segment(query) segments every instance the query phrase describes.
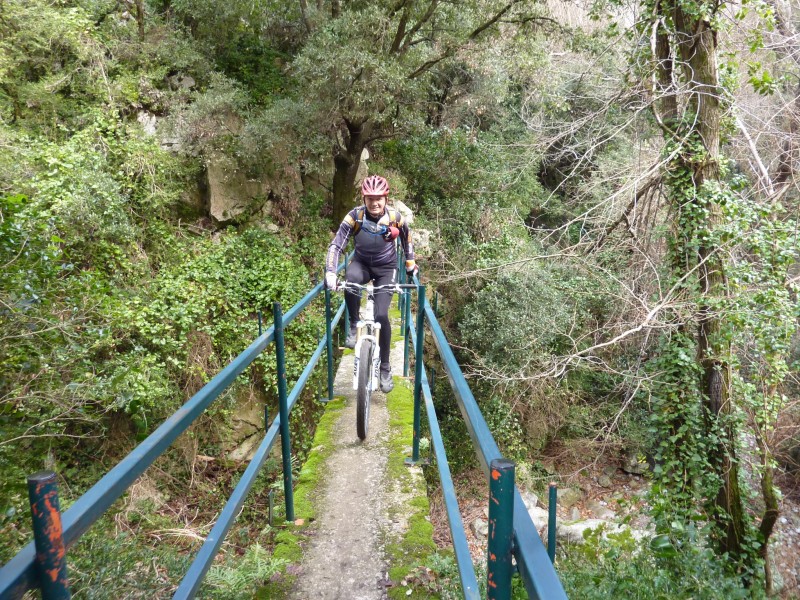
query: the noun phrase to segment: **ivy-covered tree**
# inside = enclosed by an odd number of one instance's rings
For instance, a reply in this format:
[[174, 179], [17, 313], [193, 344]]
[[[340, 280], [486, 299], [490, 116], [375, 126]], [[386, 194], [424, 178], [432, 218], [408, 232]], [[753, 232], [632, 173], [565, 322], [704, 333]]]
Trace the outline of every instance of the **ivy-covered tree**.
[[[720, 80], [718, 46], [724, 3], [713, 0], [658, 0], [644, 4], [650, 16], [646, 29], [651, 34], [654, 103], [653, 113], [666, 141], [663, 179], [672, 217], [672, 231], [666, 255], [673, 280], [678, 283], [685, 309], [677, 318], [678, 328], [665, 339], [654, 366], [659, 372], [653, 391], [661, 437], [657, 482], [663, 501], [658, 512], [692, 518], [703, 515], [713, 519], [719, 552], [735, 558], [747, 579], [753, 576], [760, 558], [765, 563], [769, 587], [769, 568], [766, 548], [778, 512], [764, 432], [775, 415], [765, 406], [775, 406], [776, 388], [785, 373], [785, 356], [792, 330], [790, 301], [783, 278], [793, 253], [771, 201], [759, 208], [753, 198], [739, 193], [721, 152], [721, 139], [726, 121], [731, 122], [730, 98]], [[761, 484], [765, 510], [758, 530], [744, 508], [738, 440], [744, 424], [754, 427], [764, 460]], [[754, 375], [760, 383], [747, 383], [740, 370], [741, 342], [746, 336], [762, 358], [761, 375]], [[755, 387], [765, 388], [758, 402], [763, 409], [747, 410]], [[737, 251], [749, 259], [736, 262], [732, 257]], [[768, 230], [770, 243], [761, 242]]]

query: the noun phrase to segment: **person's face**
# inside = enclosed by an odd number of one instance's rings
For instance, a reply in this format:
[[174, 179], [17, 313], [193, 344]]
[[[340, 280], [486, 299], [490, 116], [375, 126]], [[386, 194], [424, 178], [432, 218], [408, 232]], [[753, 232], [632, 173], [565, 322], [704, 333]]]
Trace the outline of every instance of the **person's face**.
[[387, 196], [369, 196], [364, 196], [365, 205], [368, 211], [371, 216], [376, 217], [383, 215], [387, 199]]

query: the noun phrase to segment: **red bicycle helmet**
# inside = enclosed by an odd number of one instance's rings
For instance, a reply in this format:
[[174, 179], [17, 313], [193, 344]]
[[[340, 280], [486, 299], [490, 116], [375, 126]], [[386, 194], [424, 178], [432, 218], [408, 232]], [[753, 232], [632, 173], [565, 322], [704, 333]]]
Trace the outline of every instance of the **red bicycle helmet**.
[[385, 178], [377, 175], [373, 175], [365, 178], [362, 184], [362, 195], [367, 196], [386, 196], [389, 192], [389, 184]]

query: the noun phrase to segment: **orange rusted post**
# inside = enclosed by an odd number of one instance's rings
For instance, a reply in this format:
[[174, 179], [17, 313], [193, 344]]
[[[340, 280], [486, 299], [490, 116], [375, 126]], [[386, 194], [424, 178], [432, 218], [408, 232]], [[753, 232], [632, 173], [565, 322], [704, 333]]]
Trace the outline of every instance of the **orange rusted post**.
[[27, 482], [32, 516], [36, 555], [37, 576], [42, 593], [43, 600], [69, 600], [71, 595], [68, 584], [66, 558], [66, 550], [63, 538], [62, 522], [59, 507], [56, 478], [56, 474], [51, 471], [42, 471], [28, 477]]
[[515, 462], [500, 457], [491, 461], [489, 484], [490, 489], [487, 561], [487, 600], [507, 600], [511, 599], [512, 557], [513, 513], [515, 482]]

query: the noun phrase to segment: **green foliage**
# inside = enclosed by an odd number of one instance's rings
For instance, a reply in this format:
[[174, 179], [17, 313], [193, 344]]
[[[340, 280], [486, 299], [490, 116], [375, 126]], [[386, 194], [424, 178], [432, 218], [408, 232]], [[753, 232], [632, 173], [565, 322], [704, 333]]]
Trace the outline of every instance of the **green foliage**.
[[100, 44], [86, 33], [95, 27], [90, 14], [80, 6], [62, 7], [41, 0], [25, 1], [13, 0], [0, 5], [0, 81], [5, 82], [0, 88], [0, 113], [4, 122], [12, 122], [21, 117], [33, 117], [37, 123], [53, 132], [52, 126], [61, 119], [72, 115], [85, 102], [94, 100], [102, 90], [102, 80], [99, 67], [103, 50]]
[[688, 522], [706, 517], [707, 499], [713, 498], [721, 483], [717, 473], [718, 465], [714, 463], [713, 440], [704, 435], [707, 417], [700, 399], [699, 381], [702, 373], [695, 359], [694, 340], [689, 336], [676, 333], [664, 341], [654, 359], [648, 363], [654, 374], [653, 386], [650, 392], [652, 439], [656, 440], [654, 482], [651, 493], [652, 512], [660, 531], [667, 531], [673, 520]]
[[621, 597], [645, 600], [654, 599], [692, 598], [706, 600], [726, 600], [738, 598], [761, 598], [764, 594], [756, 589], [744, 588], [740, 579], [730, 572], [724, 559], [717, 556], [707, 547], [686, 539], [677, 545], [662, 536], [636, 543], [629, 533], [604, 538], [600, 529], [587, 532], [584, 544], [568, 548], [565, 558], [559, 561], [559, 572], [568, 597], [598, 599]]
[[[735, 514], [752, 491], [738, 488], [739, 473], [724, 476], [723, 469], [739, 469], [739, 431], [752, 424], [762, 455], [758, 472], [766, 468], [771, 460], [762, 435], [773, 427], [785, 400], [776, 389], [787, 373], [787, 358], [797, 308], [785, 283], [789, 280], [787, 269], [797, 256], [792, 221], [782, 222], [780, 211], [770, 206], [760, 206], [736, 193], [743, 187], [739, 177], [727, 177], [726, 164], [721, 164], [721, 179], [709, 178], [697, 183], [698, 172], [710, 157], [698, 133], [691, 130], [683, 141], [667, 144], [671, 155], [668, 188], [677, 209], [676, 230], [669, 248], [670, 273], [685, 304], [692, 307], [693, 314], [674, 312], [669, 315], [682, 329], [664, 338], [656, 360], [649, 363], [654, 376], [649, 394], [654, 409], [652, 433], [659, 444], [651, 501], [660, 531], [666, 533], [676, 524], [707, 520], [715, 524], [707, 538], [714, 540], [725, 539], [727, 527], [736, 519], [738, 544], [731, 551], [744, 576], [751, 579], [760, 567], [758, 553], [765, 542], [746, 514]], [[725, 260], [719, 250], [737, 245], [743, 260]], [[719, 398], [711, 398], [708, 384], [715, 379], [721, 382]], [[723, 488], [731, 507], [729, 515], [718, 495]], [[773, 494], [771, 477], [763, 481], [765, 496]]]
[[[304, 268], [288, 259], [288, 250], [281, 241], [263, 231], [251, 229], [238, 236], [229, 236], [220, 244], [207, 241], [191, 249], [193, 256], [173, 269], [164, 270], [153, 283], [154, 295], [124, 299], [114, 307], [114, 321], [120, 325], [114, 336], [117, 350], [126, 350], [124, 361], [107, 380], [108, 392], [118, 399], [114, 406], [147, 411], [158, 409], [160, 414], [167, 403], [158, 386], [141, 386], [139, 376], [142, 356], [149, 356], [150, 368], [156, 366], [171, 373], [174, 379], [190, 378], [202, 384], [244, 349], [255, 333], [254, 317], [257, 310], [263, 310], [268, 325], [273, 302], [281, 302], [286, 311], [310, 289], [311, 283]], [[297, 377], [315, 346], [315, 331], [322, 325], [312, 317], [289, 327], [287, 334], [287, 373], [291, 380]], [[277, 393], [273, 348], [257, 359], [259, 377], [272, 395]]]
[[258, 542], [247, 549], [243, 557], [236, 557], [225, 565], [213, 565], [206, 578], [206, 583], [211, 589], [210, 597], [226, 599], [238, 599], [253, 598], [255, 592], [286, 564], [284, 560], [274, 558], [269, 550], [262, 547]]
[[[169, 544], [158, 543], [155, 539], [141, 540], [127, 531], [118, 531], [112, 517], [105, 516], [82, 536], [80, 540], [70, 551], [68, 557], [69, 580], [73, 597], [101, 600], [111, 597], [133, 597], [140, 596], [161, 597], [174, 591], [173, 582], [179, 581], [191, 564], [191, 557]], [[177, 525], [168, 521], [169, 525]]]
[[[385, 3], [371, 3], [358, 10], [348, 10], [346, 18], [332, 19], [319, 28], [309, 40], [293, 62], [293, 68], [300, 78], [306, 96], [317, 100], [320, 109], [329, 106], [338, 106], [340, 113], [352, 120], [375, 119], [388, 124], [397, 119], [395, 108], [400, 109], [398, 100], [411, 101], [424, 96], [424, 83], [419, 79], [412, 79], [407, 76], [431, 55], [432, 51], [429, 44], [418, 44], [402, 54], [388, 52], [394, 30], [391, 13]], [[378, 100], [393, 103], [392, 110], [376, 111]], [[403, 110], [403, 120], [413, 119], [413, 113]], [[340, 69], [342, 65], [351, 65], [358, 73]], [[371, 31], [371, 36], [361, 35], [365, 31]]]
[[774, 79], [769, 71], [762, 67], [761, 63], [748, 63], [748, 69], [749, 82], [758, 93], [765, 96], [774, 94], [782, 82]]
[[526, 443], [524, 431], [518, 414], [513, 411], [513, 407], [501, 397], [493, 395], [488, 400], [481, 403], [481, 412], [485, 417], [488, 426], [501, 451], [503, 457], [519, 462], [525, 462], [529, 457], [529, 448]]
[[[285, 88], [280, 53], [268, 44], [260, 25], [241, 26], [253, 4], [173, 2], [173, 12], [161, 15], [152, 10], [158, 2], [145, 3], [145, 37], [140, 40], [137, 25], [122, 3], [106, 0], [12, 2], [0, 4], [0, 209], [0, 437], [0, 563], [9, 559], [30, 536], [24, 476], [43, 467], [56, 469], [67, 485], [61, 502], [67, 504], [251, 342], [257, 333], [256, 310], [263, 310], [268, 327], [272, 301], [281, 301], [287, 310], [312, 286], [301, 258], [319, 252], [318, 243], [307, 239], [296, 249], [288, 242], [257, 230], [188, 238], [182, 222], [199, 216], [181, 201], [187, 187], [196, 187], [202, 164], [197, 150], [238, 151], [235, 135], [207, 135], [242, 117], [254, 100], [264, 104]], [[272, 402], [275, 386], [274, 350], [262, 356], [200, 424], [187, 436], [198, 451], [212, 453], [220, 448], [230, 405], [237, 397], [258, 396]], [[86, 543], [115, 562], [102, 570], [87, 566], [79, 548], [75, 558], [83, 572], [75, 583], [82, 594], [113, 593], [122, 597], [139, 584], [152, 592], [160, 587], [122, 548], [104, 546], [90, 533]], [[309, 357], [321, 326], [317, 308], [312, 307], [288, 327], [288, 377], [294, 381]], [[159, 121], [159, 136], [147, 136], [134, 118], [140, 110], [184, 119], [187, 156], [161, 149], [164, 119]], [[298, 402], [292, 419], [297, 449], [307, 446], [315, 415], [305, 402]], [[175, 25], [173, 16], [186, 8], [206, 13], [207, 40], [198, 44], [199, 30]], [[277, 3], [261, 5], [281, 10], [260, 12], [264, 26], [290, 14]], [[130, 553], [151, 553], [140, 540], [125, 540]], [[164, 458], [174, 478], [185, 467]], [[214, 71], [211, 51], [228, 76]], [[195, 84], [180, 85], [182, 76], [192, 76]]]
[[[470, 252], [477, 243], [497, 244], [491, 249], [502, 255], [512, 236], [518, 245], [526, 235], [520, 226], [519, 215], [527, 216], [536, 199], [542, 192], [540, 185], [530, 173], [514, 173], [503, 166], [514, 161], [514, 152], [503, 144], [519, 133], [513, 127], [507, 132], [490, 133], [478, 136], [464, 129], [452, 130], [444, 128], [383, 143], [380, 157], [388, 167], [401, 171], [407, 180], [409, 198], [437, 228], [439, 243], [451, 248], [459, 248]], [[498, 244], [498, 240], [504, 240], [505, 249]]]
[[287, 88], [287, 82], [280, 66], [289, 58], [286, 54], [278, 51], [265, 45], [262, 39], [256, 34], [248, 32], [238, 37], [230, 46], [226, 46], [217, 56], [217, 63], [222, 71], [235, 79], [243, 85], [255, 102], [261, 104], [274, 101]]
[[474, 300], [464, 307], [463, 316], [459, 319], [461, 337], [473, 347], [487, 363], [510, 372], [518, 372], [528, 365], [545, 363], [550, 356], [560, 354], [572, 349], [572, 341], [567, 335], [575, 321], [584, 321], [588, 315], [581, 317], [587, 307], [580, 302], [588, 282], [579, 276], [565, 281], [566, 273], [531, 266], [520, 273], [500, 273], [474, 294]]

